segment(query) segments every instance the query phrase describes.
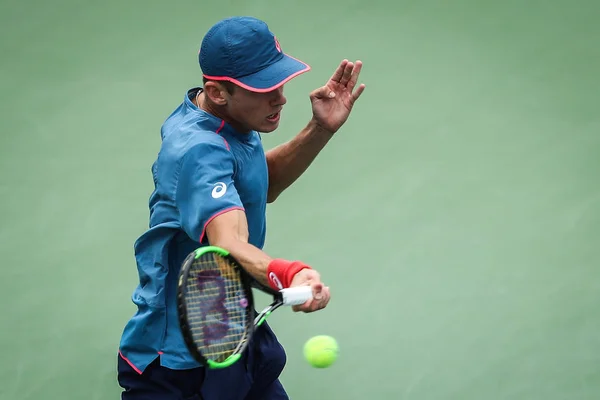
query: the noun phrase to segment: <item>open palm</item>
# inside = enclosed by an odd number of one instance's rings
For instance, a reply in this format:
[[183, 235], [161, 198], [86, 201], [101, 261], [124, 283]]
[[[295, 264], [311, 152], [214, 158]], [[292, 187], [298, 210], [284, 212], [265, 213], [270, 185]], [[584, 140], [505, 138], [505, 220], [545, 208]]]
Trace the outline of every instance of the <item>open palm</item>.
[[354, 63], [347, 60], [343, 60], [325, 86], [314, 90], [310, 95], [312, 105], [313, 117], [322, 128], [332, 133], [334, 133], [345, 123], [349, 116], [354, 104], [365, 89], [365, 85], [362, 84], [354, 90], [357, 83], [362, 66], [361, 60]]

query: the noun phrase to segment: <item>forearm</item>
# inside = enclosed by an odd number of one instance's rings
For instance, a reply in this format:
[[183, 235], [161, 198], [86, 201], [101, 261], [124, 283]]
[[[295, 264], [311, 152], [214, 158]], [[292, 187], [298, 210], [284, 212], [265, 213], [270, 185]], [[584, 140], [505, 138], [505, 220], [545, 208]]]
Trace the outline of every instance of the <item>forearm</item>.
[[316, 157], [329, 141], [332, 138], [333, 134], [319, 127], [314, 120], [311, 120], [305, 128], [301, 131], [291, 140], [274, 148], [266, 153], [269, 175], [268, 202], [273, 202], [279, 195], [299, 178], [307, 169]]
[[296, 273], [305, 268], [310, 268], [306, 264], [296, 261], [289, 261], [281, 259], [273, 259], [260, 249], [249, 243], [249, 235], [247, 221], [244, 211], [237, 209], [216, 215], [206, 226], [206, 234], [209, 244], [225, 249], [240, 263], [242, 268], [260, 284], [265, 287], [278, 288], [289, 287]]
[[268, 286], [268, 267], [272, 260], [273, 259], [263, 251], [247, 242], [236, 238], [228, 237], [224, 237], [211, 243], [211, 245], [217, 246], [225, 249], [239, 262], [246, 272], [247, 272], [262, 285]]
[[218, 242], [214, 245], [228, 250], [232, 257], [236, 259], [244, 270], [262, 286], [265, 288], [278, 289], [290, 286], [296, 274], [304, 269], [311, 269], [309, 266], [299, 261], [289, 261], [282, 259], [274, 259], [258, 248], [244, 241], [237, 239], [231, 239], [224, 242]]

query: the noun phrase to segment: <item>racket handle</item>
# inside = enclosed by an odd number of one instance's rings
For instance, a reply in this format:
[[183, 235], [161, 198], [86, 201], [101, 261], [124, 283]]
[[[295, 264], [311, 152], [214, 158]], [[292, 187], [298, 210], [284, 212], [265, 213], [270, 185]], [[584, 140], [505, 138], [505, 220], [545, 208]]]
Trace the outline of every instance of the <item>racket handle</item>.
[[283, 304], [288, 306], [299, 305], [304, 303], [312, 298], [312, 288], [309, 286], [299, 286], [297, 287], [287, 288], [280, 290], [283, 300]]

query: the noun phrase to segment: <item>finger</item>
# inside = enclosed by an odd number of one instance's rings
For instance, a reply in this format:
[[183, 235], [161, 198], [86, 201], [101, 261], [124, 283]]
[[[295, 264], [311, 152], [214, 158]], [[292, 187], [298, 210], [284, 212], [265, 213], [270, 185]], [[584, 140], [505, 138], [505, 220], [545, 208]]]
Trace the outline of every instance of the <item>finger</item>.
[[354, 68], [354, 64], [352, 62], [348, 62], [345, 67], [343, 73], [340, 83], [342, 86], [346, 86], [350, 80], [352, 76], [352, 72]]
[[321, 295], [319, 299], [315, 298], [314, 297], [311, 303], [307, 305], [307, 307], [310, 311], [309, 312], [320, 310], [326, 307], [329, 301], [330, 297], [329, 288], [327, 287], [323, 287], [321, 291]]
[[361, 84], [355, 92], [353, 93], [352, 98], [352, 103], [354, 103], [361, 95], [364, 92], [365, 86], [366, 88], [365, 84]]
[[321, 287], [321, 290], [319, 298], [314, 298], [310, 299], [301, 305], [293, 306], [292, 308], [294, 312], [300, 312], [309, 313], [320, 310], [326, 307], [329, 301], [330, 297], [329, 288], [327, 287]]
[[308, 303], [308, 302], [301, 305], [298, 305], [292, 306], [292, 310], [295, 312], [300, 312], [304, 311], [305, 308]]
[[313, 299], [319, 301], [323, 298], [324, 294], [323, 292], [324, 286], [323, 284], [319, 282], [320, 283], [313, 283], [312, 285]]
[[329, 301], [331, 296], [330, 293], [330, 288], [328, 287], [324, 287], [323, 292], [323, 301], [327, 304]]
[[310, 94], [310, 98], [315, 99], [320, 99], [331, 98], [335, 97], [335, 92], [328, 86], [326, 85], [316, 89]]
[[298, 311], [304, 312], [308, 312], [305, 310], [308, 310], [311, 306], [313, 302], [315, 302], [316, 301], [312, 298], [299, 305], [292, 306], [292, 310], [295, 312], [300, 312]]
[[343, 75], [345, 67], [348, 62], [348, 60], [344, 59], [337, 68], [334, 73], [330, 79], [332, 81], [339, 83]]
[[[292, 310], [295, 312], [301, 311], [304, 312], [311, 312], [315, 307], [316, 309], [316, 304], [321, 300], [319, 300], [315, 299], [315, 292], [313, 287], [313, 297], [302, 304], [298, 305], [292, 306]], [[322, 297], [321, 293], [320, 295], [319, 293], [319, 299]]]
[[293, 311], [296, 312], [303, 312], [308, 313], [316, 310], [317, 308], [318, 302], [313, 299], [310, 299], [301, 305], [297, 305], [292, 307]]
[[324, 287], [323, 290], [322, 295], [323, 295], [321, 300], [319, 306], [321, 309], [326, 307], [330, 300], [330, 292], [329, 287]]
[[352, 74], [347, 85], [347, 86], [351, 92], [354, 88], [358, 80], [362, 67], [362, 61], [358, 60], [357, 60], [352, 71]]

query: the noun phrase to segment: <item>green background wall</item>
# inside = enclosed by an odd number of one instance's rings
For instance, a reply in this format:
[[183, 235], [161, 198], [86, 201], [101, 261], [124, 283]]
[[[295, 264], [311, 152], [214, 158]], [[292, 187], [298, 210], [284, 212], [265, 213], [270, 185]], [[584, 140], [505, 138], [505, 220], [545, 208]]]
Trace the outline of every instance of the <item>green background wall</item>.
[[[309, 91], [323, 84], [343, 58], [365, 62], [361, 80], [368, 86], [349, 121], [300, 181], [268, 209], [269, 231], [266, 250], [276, 256], [301, 259], [319, 268], [334, 297], [326, 311], [308, 315], [280, 312], [271, 321], [288, 353], [288, 365], [282, 377], [292, 399], [528, 399], [600, 399], [600, 82], [600, 3], [596, 1], [385, 0], [189, 1], [148, 1], [0, 0], [0, 257], [1, 342], [0, 393], [1, 400], [66, 399], [117, 399], [116, 353], [121, 331], [134, 310], [130, 297], [137, 281], [132, 242], [147, 228], [147, 200], [153, 186], [149, 169], [160, 146], [159, 125], [182, 100], [187, 88], [202, 83], [196, 56], [202, 36], [213, 23], [226, 16], [248, 14], [266, 20], [285, 51], [309, 63], [314, 69], [285, 86], [288, 99], [280, 129], [264, 139], [268, 149], [292, 137], [310, 119]], [[316, 334], [331, 334], [339, 340], [342, 355], [332, 369], [314, 370], [301, 357], [303, 341]]]

